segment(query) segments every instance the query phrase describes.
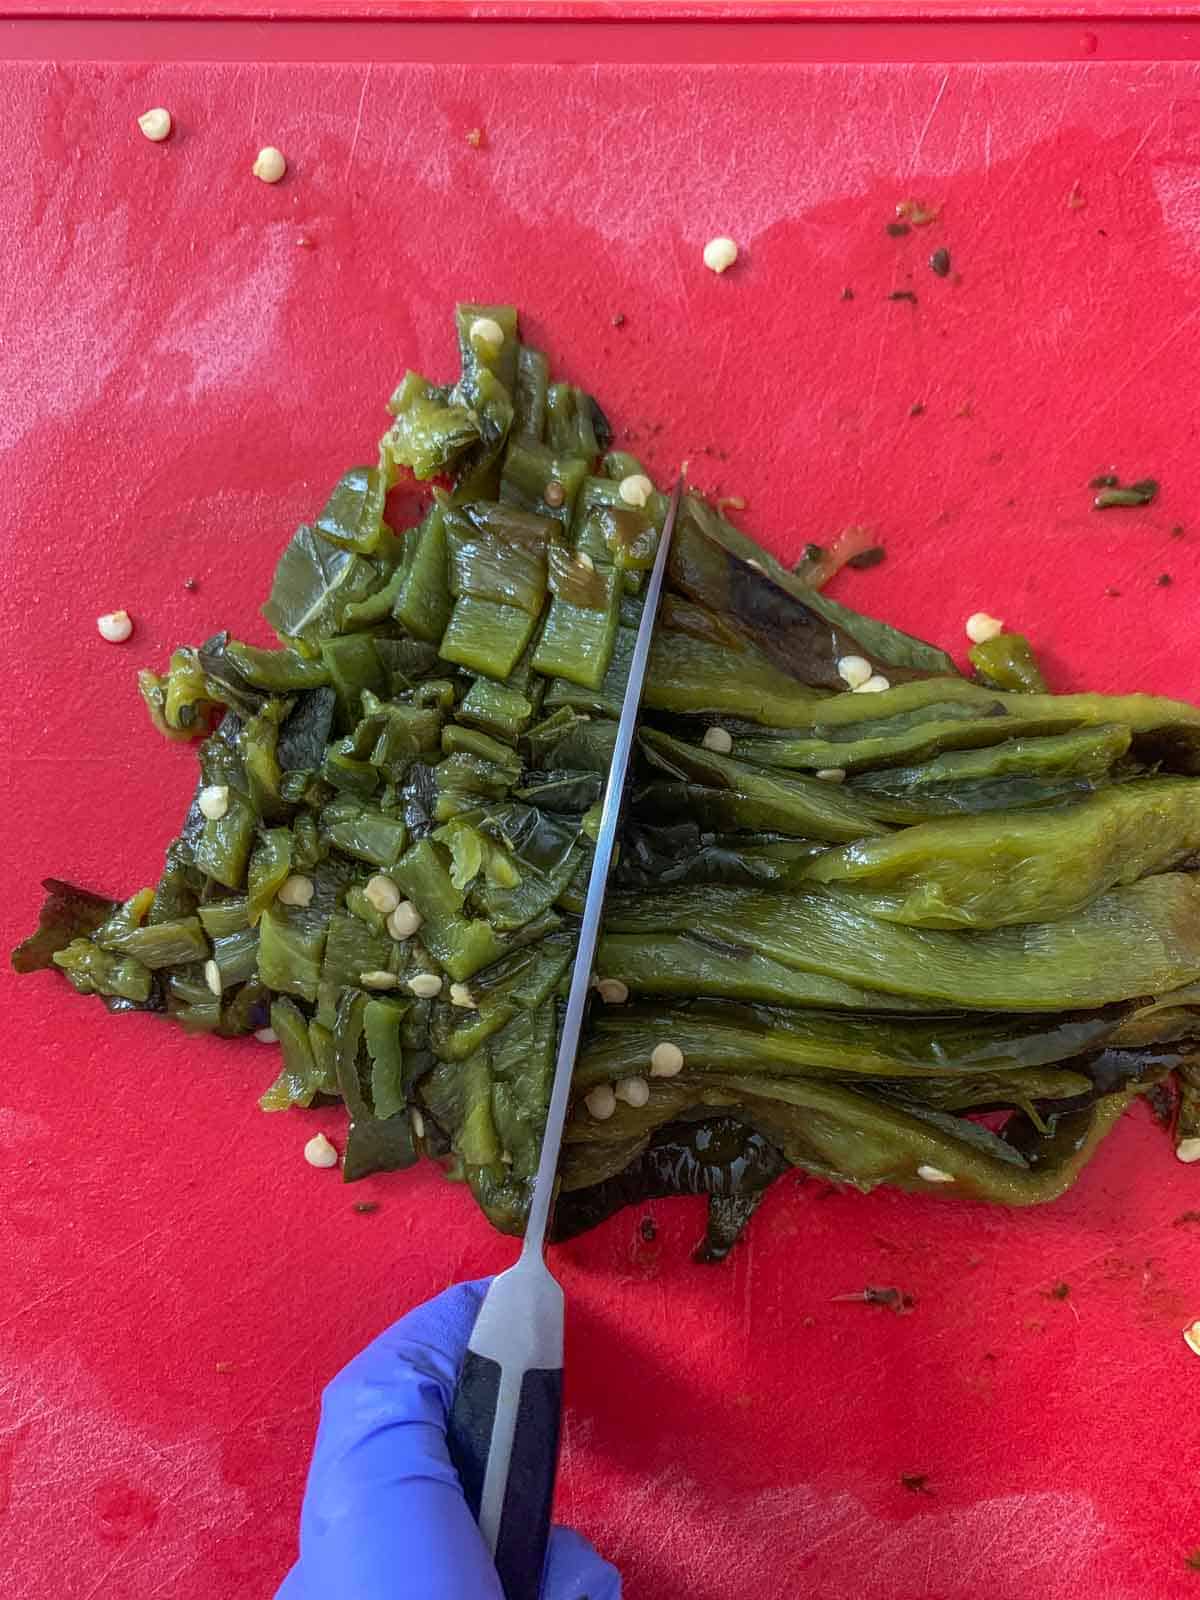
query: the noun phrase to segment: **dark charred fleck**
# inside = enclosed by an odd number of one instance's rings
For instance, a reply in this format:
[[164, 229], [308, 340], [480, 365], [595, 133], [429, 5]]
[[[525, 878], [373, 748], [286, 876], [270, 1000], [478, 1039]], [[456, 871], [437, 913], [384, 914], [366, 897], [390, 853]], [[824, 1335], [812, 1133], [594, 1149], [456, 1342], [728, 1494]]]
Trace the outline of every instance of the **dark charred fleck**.
[[655, 1220], [651, 1217], [644, 1217], [639, 1224], [639, 1231], [641, 1239], [648, 1244], [656, 1240], [658, 1232]]
[[617, 312], [612, 317], [612, 326], [616, 328], [622, 327], [627, 320], [623, 312]]
[[1177, 1098], [1173, 1084], [1169, 1079], [1151, 1086], [1146, 1097], [1153, 1115], [1160, 1125], [1166, 1128], [1172, 1127], [1175, 1117]]
[[886, 224], [886, 231], [889, 236], [896, 237], [902, 237], [908, 235], [911, 231], [910, 225], [903, 222], [893, 221]]
[[893, 291], [887, 296], [888, 300], [893, 301], [906, 301], [915, 305], [918, 303], [917, 296], [913, 290], [904, 289]]
[[379, 1210], [379, 1203], [371, 1201], [357, 1201], [353, 1207], [354, 1211], [359, 1214], [373, 1214]]
[[930, 257], [929, 264], [932, 271], [938, 276], [944, 278], [949, 275], [951, 268], [951, 258], [948, 249], [943, 247], [934, 251]]
[[1165, 572], [1160, 574], [1156, 580], [1157, 587], [1167, 587], [1171, 585], [1173, 581], [1172, 575]]
[[928, 1475], [921, 1473], [901, 1473], [899, 1481], [907, 1490], [913, 1493], [930, 1495], [932, 1491], [928, 1485]]
[[848, 286], [842, 289], [840, 297], [842, 301], [851, 301], [855, 298], [853, 289]]
[[857, 570], [867, 570], [881, 564], [886, 558], [886, 550], [881, 546], [873, 546], [848, 559], [847, 565]]
[[919, 416], [924, 414], [926, 410], [924, 403], [920, 402], [916, 402], [910, 406], [909, 415], [914, 417]]
[[1063, 1301], [1069, 1298], [1070, 1292], [1070, 1287], [1068, 1283], [1064, 1281], [1060, 1281], [1053, 1286], [1049, 1292], [1049, 1297], [1056, 1300]]

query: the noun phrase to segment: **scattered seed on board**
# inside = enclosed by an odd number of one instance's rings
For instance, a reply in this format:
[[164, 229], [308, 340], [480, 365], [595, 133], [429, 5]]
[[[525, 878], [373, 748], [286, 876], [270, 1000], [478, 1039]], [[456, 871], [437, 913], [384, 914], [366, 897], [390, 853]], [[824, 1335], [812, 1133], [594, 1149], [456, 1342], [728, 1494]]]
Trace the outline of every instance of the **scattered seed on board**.
[[1002, 633], [1004, 626], [1003, 621], [984, 612], [975, 612], [966, 619], [965, 631], [970, 641], [977, 644], [989, 641]]
[[713, 273], [722, 274], [738, 260], [738, 248], [734, 240], [726, 236], [718, 236], [708, 241], [703, 250], [703, 262]]
[[596, 989], [602, 1001], [606, 1004], [623, 1004], [627, 1002], [629, 997], [629, 988], [622, 980], [613, 978], [601, 978], [596, 981]]
[[1188, 1346], [1195, 1354], [1200, 1355], [1200, 1321], [1196, 1321], [1183, 1331], [1183, 1337]]
[[277, 147], [268, 146], [260, 149], [252, 168], [252, 174], [265, 183], [272, 184], [279, 182], [284, 176], [287, 170], [286, 158]]
[[674, 1042], [664, 1041], [655, 1046], [650, 1057], [650, 1070], [653, 1077], [673, 1077], [682, 1071], [685, 1059], [682, 1051]]
[[360, 974], [359, 981], [362, 987], [375, 990], [383, 990], [398, 987], [401, 981], [397, 975], [383, 969], [373, 969]]
[[462, 1009], [478, 1009], [477, 1001], [468, 986], [463, 983], [453, 983], [450, 988], [449, 996], [451, 1004]]
[[160, 106], [148, 110], [137, 118], [138, 125], [145, 138], [152, 142], [161, 142], [168, 138], [172, 130], [172, 120], [170, 112]]
[[222, 993], [222, 979], [220, 969], [215, 959], [210, 959], [205, 962], [203, 970], [206, 984], [209, 989], [215, 996], [220, 997]]
[[872, 674], [866, 681], [856, 686], [852, 692], [857, 693], [878, 693], [888, 691], [891, 687], [890, 680], [882, 674]]
[[395, 882], [384, 874], [375, 874], [367, 882], [364, 888], [365, 897], [375, 910], [389, 917], [401, 904], [401, 894]]
[[613, 1088], [607, 1084], [602, 1084], [591, 1090], [585, 1097], [585, 1104], [592, 1117], [597, 1120], [607, 1120], [614, 1114], [616, 1107], [616, 1098]]
[[197, 801], [199, 809], [207, 820], [219, 820], [225, 816], [229, 808], [229, 787], [225, 785], [209, 785], [201, 788]]
[[815, 773], [815, 777], [820, 780], [836, 784], [844, 782], [847, 776], [846, 769], [832, 767], [834, 768], [818, 769]]
[[443, 982], [439, 976], [429, 973], [422, 973], [414, 976], [408, 982], [409, 989], [417, 998], [430, 999], [435, 998], [441, 993]]
[[469, 329], [469, 341], [472, 346], [481, 345], [486, 346], [492, 353], [500, 349], [504, 342], [504, 333], [500, 324], [492, 318], [481, 317], [473, 320]]
[[923, 1180], [930, 1183], [951, 1184], [955, 1182], [954, 1176], [935, 1166], [926, 1164], [920, 1164], [917, 1169], [917, 1176]]
[[1181, 1139], [1176, 1148], [1177, 1159], [1188, 1164], [1200, 1161], [1200, 1137], [1194, 1136]]
[[422, 1139], [425, 1134], [425, 1125], [423, 1115], [419, 1109], [413, 1108], [411, 1112], [411, 1124], [413, 1134], [416, 1139]]
[[391, 937], [398, 941], [406, 940], [415, 934], [421, 926], [422, 919], [414, 904], [408, 900], [402, 900], [388, 916], [386, 926]]
[[725, 728], [718, 726], [713, 726], [706, 730], [702, 740], [703, 747], [715, 753], [727, 755], [733, 750], [733, 738]]
[[316, 1168], [331, 1168], [337, 1165], [338, 1157], [336, 1149], [323, 1133], [318, 1133], [306, 1142], [303, 1153], [307, 1163]]
[[654, 491], [654, 484], [645, 474], [632, 474], [619, 481], [618, 492], [620, 499], [630, 506], [641, 508], [646, 505]]
[[847, 655], [837, 660], [836, 667], [839, 676], [852, 690], [868, 682], [874, 673], [869, 661], [858, 655]]
[[304, 875], [292, 874], [287, 877], [277, 892], [277, 899], [286, 906], [305, 907], [311, 903], [315, 890], [313, 880]]
[[638, 1076], [622, 1078], [614, 1086], [614, 1097], [635, 1109], [643, 1108], [648, 1102], [650, 1097], [650, 1088], [645, 1078]]
[[278, 1036], [274, 1029], [268, 1026], [255, 1030], [254, 1036], [256, 1040], [265, 1044], [270, 1044], [278, 1042]]
[[133, 630], [132, 622], [127, 611], [119, 610], [112, 613], [102, 615], [97, 618], [97, 628], [102, 638], [111, 643], [122, 643], [129, 639]]

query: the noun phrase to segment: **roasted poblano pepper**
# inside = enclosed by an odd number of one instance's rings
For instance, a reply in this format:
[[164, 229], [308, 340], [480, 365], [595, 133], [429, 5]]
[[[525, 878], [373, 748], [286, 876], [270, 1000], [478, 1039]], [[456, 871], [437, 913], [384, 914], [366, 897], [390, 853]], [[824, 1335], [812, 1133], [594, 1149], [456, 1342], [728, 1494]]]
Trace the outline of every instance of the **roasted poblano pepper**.
[[[1061, 1194], [1133, 1098], [1171, 1073], [1179, 1080], [1178, 1153], [1195, 1161], [1200, 1140], [1200, 708], [1156, 697], [1048, 693], [1027, 640], [1005, 633], [970, 652], [976, 678], [962, 677], [944, 650], [830, 600], [690, 494], [681, 511], [646, 684], [626, 832], [596, 963], [599, 995], [577, 1065], [556, 1229], [565, 1236], [648, 1194], [707, 1193], [711, 1206], [704, 1260], [724, 1256], [769, 1184], [790, 1167], [865, 1190], [879, 1184], [1021, 1206]], [[193, 1033], [276, 1036], [283, 1062], [261, 1103], [273, 1111], [339, 1096], [348, 1107], [347, 1179], [434, 1156], [465, 1180], [495, 1226], [520, 1232], [529, 1203], [603, 787], [666, 497], [630, 504], [621, 485], [645, 467], [617, 449], [601, 408], [521, 341], [514, 308], [466, 304], [455, 313], [462, 372], [452, 385], [405, 375], [374, 465], [351, 468], [282, 553], [264, 613], [281, 646], [269, 651], [219, 632], [139, 680], [153, 723], [171, 740], [198, 739], [200, 783], [157, 885], [121, 902], [50, 879], [38, 931], [13, 954], [20, 972], [52, 967], [111, 1009], [158, 1011]], [[412, 527], [393, 526], [391, 489], [436, 478]], [[860, 655], [889, 685], [876, 694], [847, 694], [840, 663]]]

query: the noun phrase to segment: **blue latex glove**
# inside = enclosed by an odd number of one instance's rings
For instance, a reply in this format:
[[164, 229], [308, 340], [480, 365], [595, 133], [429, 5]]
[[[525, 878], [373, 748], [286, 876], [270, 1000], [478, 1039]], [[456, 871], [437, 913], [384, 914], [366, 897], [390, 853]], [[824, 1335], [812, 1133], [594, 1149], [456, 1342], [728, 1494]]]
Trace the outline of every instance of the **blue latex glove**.
[[[351, 1362], [326, 1388], [301, 1516], [300, 1557], [278, 1591], [276, 1600], [504, 1600], [497, 1573], [466, 1503], [446, 1446], [446, 1421], [457, 1377], [487, 1281], [456, 1285], [407, 1314]], [[620, 1600], [620, 1576], [578, 1533], [555, 1527], [551, 1535], [542, 1600]]]

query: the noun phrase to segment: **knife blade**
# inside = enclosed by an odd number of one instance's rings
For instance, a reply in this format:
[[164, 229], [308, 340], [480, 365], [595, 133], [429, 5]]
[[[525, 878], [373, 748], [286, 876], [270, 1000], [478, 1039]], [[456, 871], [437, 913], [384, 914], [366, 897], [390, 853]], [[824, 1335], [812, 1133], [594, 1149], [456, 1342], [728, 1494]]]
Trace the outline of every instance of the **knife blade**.
[[517, 1264], [494, 1278], [481, 1304], [459, 1378], [449, 1419], [448, 1444], [469, 1504], [498, 1569], [506, 1600], [538, 1600], [546, 1551], [560, 1434], [563, 1354], [563, 1293], [545, 1262], [544, 1249], [575, 1061], [579, 1044], [656, 617], [683, 485], [681, 476], [672, 495], [645, 594], [607, 780], [570, 986], [559, 1041], [552, 1091], [523, 1244]]

